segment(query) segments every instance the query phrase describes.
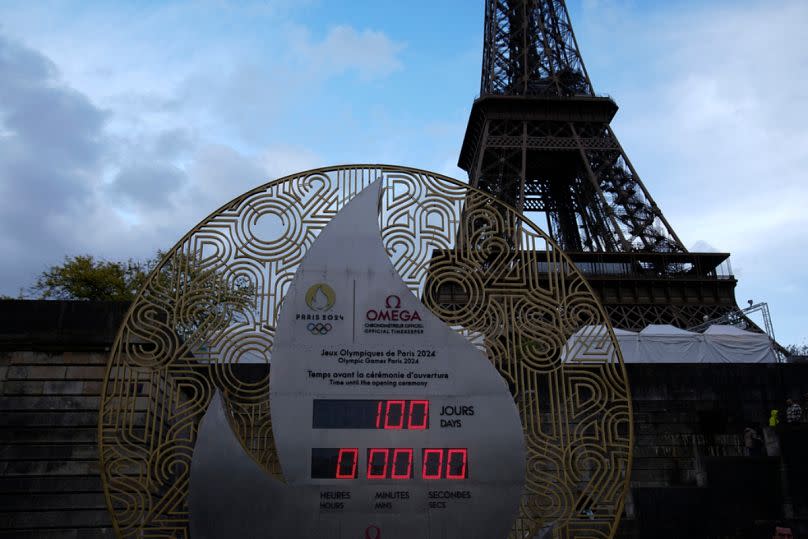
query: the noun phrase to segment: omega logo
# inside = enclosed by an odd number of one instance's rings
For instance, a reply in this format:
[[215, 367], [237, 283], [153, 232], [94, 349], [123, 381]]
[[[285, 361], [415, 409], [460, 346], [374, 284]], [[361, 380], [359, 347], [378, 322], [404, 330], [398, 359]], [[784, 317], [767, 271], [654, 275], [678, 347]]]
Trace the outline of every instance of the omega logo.
[[385, 308], [379, 310], [371, 309], [366, 312], [366, 319], [370, 321], [421, 321], [420, 314], [416, 311], [410, 311], [406, 309], [401, 309], [401, 298], [397, 295], [389, 295], [385, 300]]

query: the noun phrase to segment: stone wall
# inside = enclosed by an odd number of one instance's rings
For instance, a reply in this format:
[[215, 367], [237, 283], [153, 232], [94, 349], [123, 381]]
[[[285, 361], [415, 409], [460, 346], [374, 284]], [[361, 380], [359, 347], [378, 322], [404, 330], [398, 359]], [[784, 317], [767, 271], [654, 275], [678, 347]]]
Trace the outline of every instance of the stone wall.
[[81, 538], [112, 537], [110, 520], [106, 508], [99, 475], [97, 441], [98, 407], [106, 355], [102, 352], [49, 352], [18, 351], [0, 353], [0, 410], [0, 438], [2, 445], [0, 461], [0, 535], [18, 538]]
[[[808, 364], [761, 365], [634, 365], [628, 366], [635, 417], [635, 446], [630, 495], [620, 537], [731, 537], [770, 538], [776, 522], [786, 522], [800, 530], [802, 538], [808, 536], [808, 424], [766, 429], [771, 408], [784, 409], [786, 398], [797, 398], [808, 390]], [[743, 432], [746, 426], [758, 424], [768, 443], [768, 455], [744, 457]]]
[[[808, 539], [808, 427], [782, 428], [768, 432], [770, 456], [743, 457], [742, 434], [747, 423], [765, 425], [771, 408], [784, 406], [784, 399], [808, 392], [808, 364], [786, 365], [630, 365], [628, 369], [634, 403], [636, 443], [629, 496], [619, 538], [770, 537], [775, 522], [788, 521]], [[51, 539], [113, 537], [100, 480], [97, 458], [97, 411], [108, 350], [127, 305], [119, 303], [0, 301], [0, 537]]]
[[99, 474], [97, 442], [98, 409], [108, 349], [128, 304], [121, 303], [0, 301], [0, 447], [0, 537], [23, 539], [79, 538], [88, 539], [113, 536]]

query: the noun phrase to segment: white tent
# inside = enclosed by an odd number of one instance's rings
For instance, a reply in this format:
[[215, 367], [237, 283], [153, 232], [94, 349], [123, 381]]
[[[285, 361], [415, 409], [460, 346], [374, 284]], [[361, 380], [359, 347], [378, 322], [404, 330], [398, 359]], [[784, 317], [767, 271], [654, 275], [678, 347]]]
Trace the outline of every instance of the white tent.
[[[694, 333], [668, 325], [650, 325], [638, 333], [615, 329], [615, 334], [625, 363], [678, 363], [682, 364], [699, 363], [773, 363], [777, 361], [768, 336], [742, 330], [732, 326], [713, 325], [703, 333]], [[581, 361], [586, 362], [599, 359], [607, 361], [612, 352], [609, 340], [605, 338], [605, 329], [601, 326], [588, 326], [578, 331], [568, 340], [566, 348], [562, 356], [562, 361], [569, 362]]]
[[640, 332], [637, 337], [639, 344], [638, 349], [641, 355], [628, 361], [633, 362], [656, 363], [704, 363], [705, 355], [703, 340], [699, 334], [680, 329], [669, 325], [649, 325]]
[[721, 358], [718, 362], [739, 363], [769, 363], [777, 361], [769, 337], [764, 334], [750, 332], [742, 330], [733, 326], [717, 325], [712, 325], [704, 332], [705, 342], [709, 347], [714, 357]]

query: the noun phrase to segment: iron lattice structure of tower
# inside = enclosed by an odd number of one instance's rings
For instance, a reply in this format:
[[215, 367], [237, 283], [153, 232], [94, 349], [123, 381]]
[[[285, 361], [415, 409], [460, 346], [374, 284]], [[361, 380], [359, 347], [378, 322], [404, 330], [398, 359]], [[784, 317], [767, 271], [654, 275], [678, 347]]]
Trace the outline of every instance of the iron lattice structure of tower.
[[729, 268], [727, 253], [688, 253], [634, 169], [609, 124], [619, 108], [611, 98], [596, 95], [579, 50], [564, 0], [486, 0], [484, 43], [480, 97], [473, 104], [458, 164], [467, 172], [472, 185], [491, 194], [546, 223], [548, 233], [572, 258], [587, 276], [616, 327], [632, 329], [663, 323], [688, 328], [738, 309], [734, 294], [736, 282]]

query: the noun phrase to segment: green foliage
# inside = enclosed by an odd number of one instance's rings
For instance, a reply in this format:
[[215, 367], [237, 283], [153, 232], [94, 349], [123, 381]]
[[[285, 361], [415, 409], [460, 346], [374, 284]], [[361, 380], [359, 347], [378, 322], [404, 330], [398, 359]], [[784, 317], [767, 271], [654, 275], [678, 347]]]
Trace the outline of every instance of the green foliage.
[[155, 262], [151, 261], [144, 263], [131, 260], [124, 262], [113, 262], [97, 259], [90, 255], [80, 255], [73, 257], [66, 257], [63, 264], [52, 267], [40, 275], [30, 290], [33, 296], [43, 299], [66, 299], [99, 301], [104, 300], [132, 301], [137, 293]]
[[145, 296], [143, 304], [147, 305], [158, 324], [167, 323], [182, 341], [193, 345], [196, 351], [202, 353], [206, 348], [207, 335], [211, 332], [220, 331], [233, 324], [240, 324], [258, 319], [255, 286], [247, 276], [229, 272], [223, 265], [207, 266], [201, 257], [175, 252], [163, 262], [164, 254], [159, 251], [153, 259], [142, 262], [135, 261], [113, 262], [96, 259], [90, 255], [67, 257], [62, 265], [52, 267], [41, 274], [29, 294], [44, 299], [89, 300], [95, 301], [110, 300], [133, 301], [151, 276], [150, 284], [142, 291]]
[[[172, 308], [178, 316], [175, 329], [185, 339], [202, 328], [220, 327], [242, 320], [248, 310], [253, 309], [256, 292], [255, 286], [243, 276], [229, 274], [229, 279], [222, 268], [212, 268], [204, 267], [199, 258], [181, 253], [174, 253], [158, 271], [150, 285], [150, 290], [168, 292], [172, 299], [164, 298], [161, 303]], [[179, 311], [172, 303], [174, 298], [182, 295], [183, 308]], [[153, 267], [164, 257], [159, 251]]]
[[[157, 272], [150, 286], [151, 293], [160, 296], [161, 305], [174, 309], [173, 301], [180, 296], [184, 296], [181, 320], [175, 329], [181, 334], [187, 335], [204, 326], [228, 324], [237, 320], [253, 307], [256, 287], [243, 276], [231, 276], [228, 280], [220, 268], [205, 268], [197, 257], [175, 252]], [[109, 300], [133, 301], [151, 272], [158, 267], [165, 254], [158, 251], [153, 259], [141, 262], [130, 259], [125, 262], [114, 262], [97, 259], [90, 255], [67, 257], [62, 265], [52, 267], [40, 275], [30, 290], [30, 295], [42, 299], [88, 300], [98, 301]]]
[[789, 345], [785, 346], [786, 351], [788, 352], [789, 356], [808, 356], [808, 344], [804, 343], [800, 345]]

